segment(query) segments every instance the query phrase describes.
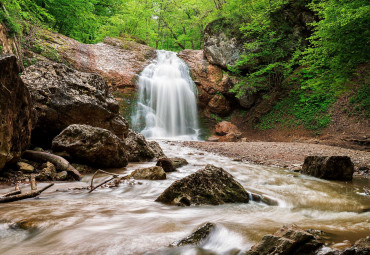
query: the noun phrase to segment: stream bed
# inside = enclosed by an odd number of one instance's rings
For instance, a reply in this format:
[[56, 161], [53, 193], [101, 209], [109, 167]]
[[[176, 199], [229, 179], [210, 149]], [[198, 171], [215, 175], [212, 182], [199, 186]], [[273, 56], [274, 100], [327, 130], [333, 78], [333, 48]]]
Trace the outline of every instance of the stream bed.
[[[304, 229], [310, 228], [323, 230], [329, 234], [331, 245], [338, 246], [349, 241], [353, 244], [357, 240], [370, 234], [370, 197], [363, 193], [363, 187], [369, 187], [369, 179], [357, 178], [348, 183], [322, 180], [292, 172], [286, 169], [263, 166], [234, 161], [228, 158], [182, 146], [178, 143], [163, 140], [159, 142], [167, 157], [181, 157], [187, 159], [189, 165], [179, 168], [177, 172], [167, 174], [167, 180], [159, 181], [129, 181], [114, 189], [106, 188], [98, 189], [89, 195], [86, 190], [74, 190], [67, 187], [88, 187], [91, 175], [85, 176], [81, 183], [57, 183], [37, 199], [31, 199], [0, 205], [0, 254], [6, 255], [27, 254], [211, 254], [237, 254], [237, 250], [243, 251], [247, 250], [267, 234], [271, 234], [286, 224], [295, 224]], [[204, 167], [208, 163], [229, 171], [248, 191], [266, 195], [279, 201], [279, 206], [269, 206], [261, 203], [251, 202], [247, 204], [229, 204], [217, 206], [202, 206], [180, 207], [163, 205], [154, 201], [170, 184]], [[195, 229], [206, 222], [216, 223], [216, 231], [197, 249], [190, 247], [168, 249], [168, 245], [191, 234]], [[113, 171], [122, 174], [129, 173], [138, 168], [153, 166], [154, 162], [130, 164], [124, 169], [116, 169]], [[36, 227], [26, 230], [14, 227], [14, 222], [25, 220], [34, 223]], [[0, 186], [0, 194], [8, 192], [9, 187]], [[101, 176], [96, 183], [110, 177]], [[29, 189], [28, 185], [24, 185], [24, 190]]]

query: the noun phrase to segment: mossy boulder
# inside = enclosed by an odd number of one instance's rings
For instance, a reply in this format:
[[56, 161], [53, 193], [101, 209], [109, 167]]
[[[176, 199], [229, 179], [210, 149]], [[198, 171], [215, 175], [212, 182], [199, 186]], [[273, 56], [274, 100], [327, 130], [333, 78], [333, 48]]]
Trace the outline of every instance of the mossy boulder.
[[143, 179], [150, 180], [162, 180], [166, 179], [166, 174], [162, 167], [155, 166], [153, 167], [138, 169], [137, 169], [130, 174], [129, 177], [129, 178], [133, 178], [137, 180], [145, 180]]
[[216, 167], [212, 165], [207, 165], [206, 167], [180, 180], [176, 181], [161, 194], [156, 200], [157, 202], [161, 202], [165, 204], [186, 206], [206, 204], [211, 205], [218, 205], [228, 203], [249, 203], [249, 196], [246, 190], [233, 177], [233, 176], [221, 168]]

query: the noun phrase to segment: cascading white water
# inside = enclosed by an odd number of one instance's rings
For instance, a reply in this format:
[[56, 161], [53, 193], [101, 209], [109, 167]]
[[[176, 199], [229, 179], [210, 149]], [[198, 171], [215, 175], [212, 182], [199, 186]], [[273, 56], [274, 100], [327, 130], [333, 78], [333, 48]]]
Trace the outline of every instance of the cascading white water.
[[157, 59], [145, 68], [139, 77], [138, 86], [139, 84], [139, 95], [137, 108], [132, 117], [132, 124], [134, 129], [140, 132], [147, 138], [173, 138], [185, 140], [197, 140], [199, 131], [198, 124], [196, 97], [196, 87], [190, 76], [188, 66], [173, 52], [159, 50], [157, 53]]

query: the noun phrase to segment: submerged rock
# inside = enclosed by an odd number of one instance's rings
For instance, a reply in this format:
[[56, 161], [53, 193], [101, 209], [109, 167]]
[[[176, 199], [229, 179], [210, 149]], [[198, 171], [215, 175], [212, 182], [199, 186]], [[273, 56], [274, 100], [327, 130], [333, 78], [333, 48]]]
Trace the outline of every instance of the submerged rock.
[[166, 204], [187, 206], [204, 204], [217, 205], [227, 203], [248, 203], [249, 199], [248, 193], [244, 189], [241, 184], [234, 180], [232, 175], [221, 168], [216, 167], [212, 165], [208, 165], [203, 169], [198, 171], [180, 180], [176, 181], [161, 194], [156, 200], [157, 202], [161, 202]]
[[261, 241], [252, 247], [248, 252], [244, 253], [244, 255], [272, 255], [270, 254], [279, 255], [312, 255], [324, 244], [312, 234], [306, 231], [299, 228], [295, 225], [291, 226], [285, 226], [276, 232], [272, 235], [267, 235], [263, 237]]
[[170, 162], [171, 161], [173, 166], [175, 169], [179, 168], [188, 164], [187, 160], [183, 158], [176, 157], [174, 158], [170, 158]]
[[98, 74], [86, 73], [81, 72], [68, 68], [66, 65], [47, 62], [40, 62], [27, 68], [21, 76], [23, 80], [30, 90], [33, 100], [34, 100], [38, 118], [35, 128], [32, 133], [32, 141], [34, 145], [50, 147], [52, 139], [71, 124], [85, 124], [110, 130], [121, 139], [127, 136], [128, 130], [128, 123], [119, 113], [119, 105], [113, 96], [104, 80]]
[[31, 96], [29, 91], [18, 75], [20, 71], [18, 66], [16, 57], [13, 55], [2, 55], [0, 58], [0, 170], [2, 170], [6, 163], [16, 163], [19, 159], [22, 153], [29, 146], [31, 137], [32, 121], [34, 118], [34, 114], [32, 108]]
[[134, 131], [130, 129], [127, 136], [124, 141], [128, 154], [128, 160], [131, 162], [136, 162], [147, 161], [152, 159], [157, 156], [156, 155], [156, 154], [153, 150], [150, 145], [142, 134], [137, 133]]
[[162, 180], [166, 179], [166, 174], [162, 167], [155, 166], [153, 167], [145, 168], [141, 169], [137, 169], [130, 174], [129, 177], [129, 178], [133, 178], [139, 180], [147, 179], [148, 180]]
[[90, 165], [92, 164], [101, 167], [123, 167], [127, 165], [127, 154], [123, 141], [111, 132], [105, 129], [84, 125], [71, 125], [64, 130], [56, 137], [54, 139], [52, 143], [52, 147], [54, 151], [64, 151], [71, 155], [72, 158]]
[[309, 156], [305, 158], [305, 160], [301, 172], [305, 174], [324, 179], [331, 180], [335, 180], [348, 181], [352, 180], [353, 175], [354, 171], [354, 165], [351, 160], [348, 156]]
[[202, 243], [211, 233], [215, 228], [215, 225], [212, 223], [206, 223], [200, 227], [194, 232], [192, 234], [185, 238], [175, 242], [170, 245], [171, 246], [175, 246], [194, 245], [198, 245]]

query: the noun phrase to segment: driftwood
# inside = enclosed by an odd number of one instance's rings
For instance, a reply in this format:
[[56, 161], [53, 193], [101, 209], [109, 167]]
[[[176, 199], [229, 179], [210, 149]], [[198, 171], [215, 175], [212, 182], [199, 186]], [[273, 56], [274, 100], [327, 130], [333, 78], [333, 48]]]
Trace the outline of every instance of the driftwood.
[[9, 196], [7, 197], [1, 197], [0, 199], [0, 203], [4, 203], [16, 201], [25, 199], [35, 197], [41, 194], [42, 192], [51, 187], [55, 184], [53, 182], [45, 187], [39, 190], [29, 192], [21, 194]]
[[41, 162], [48, 161], [52, 163], [56, 166], [56, 168], [67, 172], [72, 175], [75, 180], [81, 180], [82, 176], [77, 169], [76, 169], [65, 159], [59, 156], [50, 153], [35, 151], [30, 150], [26, 150], [23, 154], [22, 157], [29, 160], [33, 161], [37, 161]]
[[[119, 175], [110, 173], [102, 170], [100, 169], [96, 171], [92, 177], [90, 185], [90, 189], [88, 193], [90, 193], [99, 187], [119, 177]], [[93, 181], [95, 177], [98, 173], [103, 173], [108, 175], [112, 175], [112, 178], [109, 179], [101, 183], [94, 187], [93, 185]]]
[[16, 195], [21, 194], [21, 191], [19, 190], [15, 190], [17, 191], [13, 191], [2, 195], [1, 198], [6, 197], [8, 197]]
[[35, 179], [35, 175], [33, 174], [32, 173], [30, 179], [31, 189], [32, 191], [37, 190], [36, 180]]

